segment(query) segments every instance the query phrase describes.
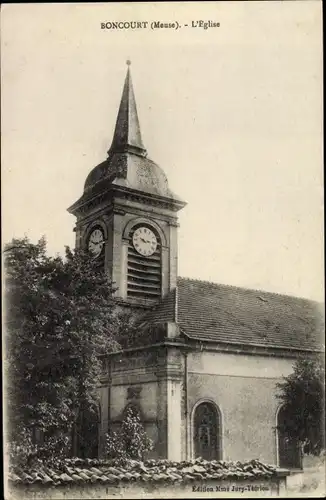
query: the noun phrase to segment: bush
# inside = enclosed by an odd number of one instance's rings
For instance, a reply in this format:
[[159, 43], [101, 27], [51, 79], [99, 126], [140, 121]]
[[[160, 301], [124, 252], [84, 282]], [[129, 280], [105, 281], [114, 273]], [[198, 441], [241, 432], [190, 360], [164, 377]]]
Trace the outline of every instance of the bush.
[[32, 431], [29, 429], [23, 429], [16, 437], [16, 439], [7, 442], [7, 454], [10, 466], [15, 468], [18, 467], [30, 467], [43, 462], [55, 464], [63, 455], [68, 457], [70, 450], [70, 441], [68, 435], [55, 435], [48, 437], [41, 443], [36, 444], [32, 437]]
[[15, 440], [7, 442], [7, 456], [9, 461], [9, 465], [15, 467], [24, 467], [29, 465], [36, 459], [38, 452], [38, 447], [33, 443], [32, 438], [31, 432], [25, 429], [19, 433]]
[[277, 428], [283, 433], [293, 440], [301, 444], [303, 453], [318, 456], [325, 448], [325, 431], [324, 427], [325, 417], [325, 364], [323, 359], [318, 357], [309, 358], [301, 357], [295, 361], [293, 372], [288, 377], [284, 377], [282, 382], [276, 384], [279, 390], [278, 397], [283, 404], [284, 412], [286, 412], [286, 418]]
[[125, 460], [130, 459], [143, 460], [146, 453], [147, 453], [153, 449], [153, 442], [147, 435], [140, 420], [139, 414], [134, 408], [129, 407], [126, 412], [119, 431], [111, 431], [106, 438], [106, 454], [108, 458], [115, 458]]

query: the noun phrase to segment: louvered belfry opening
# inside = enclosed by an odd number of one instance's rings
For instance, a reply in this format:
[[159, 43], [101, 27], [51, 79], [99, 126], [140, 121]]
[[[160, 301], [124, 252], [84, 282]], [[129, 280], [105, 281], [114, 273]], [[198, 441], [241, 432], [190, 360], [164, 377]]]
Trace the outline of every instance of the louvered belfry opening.
[[127, 296], [131, 298], [135, 298], [151, 300], [158, 300], [161, 296], [161, 279], [162, 270], [161, 243], [158, 233], [152, 226], [148, 225], [147, 228], [154, 232], [157, 239], [157, 247], [155, 252], [150, 256], [144, 256], [139, 254], [133, 246], [133, 234], [140, 226], [144, 227], [144, 223], [133, 227], [129, 235], [128, 254], [127, 277]]

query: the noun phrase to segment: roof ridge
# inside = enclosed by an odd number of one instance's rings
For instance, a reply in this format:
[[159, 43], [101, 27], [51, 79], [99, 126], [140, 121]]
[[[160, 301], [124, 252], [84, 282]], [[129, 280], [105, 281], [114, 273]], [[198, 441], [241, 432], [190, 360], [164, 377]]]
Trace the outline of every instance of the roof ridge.
[[197, 278], [193, 278], [178, 276], [177, 279], [178, 286], [180, 280], [184, 281], [201, 283], [210, 285], [212, 286], [221, 287], [238, 290], [252, 292], [259, 294], [264, 294], [274, 296], [285, 297], [285, 298], [301, 300], [306, 302], [313, 303], [320, 305], [324, 303], [310, 298], [292, 295], [284, 294], [277, 292], [273, 292], [261, 289], [252, 288], [246, 287], [242, 287], [238, 285], [233, 285], [222, 283], [215, 282], [207, 280], [202, 280]]

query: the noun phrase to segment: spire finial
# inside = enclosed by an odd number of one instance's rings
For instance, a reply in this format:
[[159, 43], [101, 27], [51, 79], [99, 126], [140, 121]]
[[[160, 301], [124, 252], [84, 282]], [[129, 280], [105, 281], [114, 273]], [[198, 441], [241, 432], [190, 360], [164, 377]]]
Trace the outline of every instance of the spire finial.
[[127, 59], [126, 62], [127, 66], [130, 66], [131, 64], [131, 60]]

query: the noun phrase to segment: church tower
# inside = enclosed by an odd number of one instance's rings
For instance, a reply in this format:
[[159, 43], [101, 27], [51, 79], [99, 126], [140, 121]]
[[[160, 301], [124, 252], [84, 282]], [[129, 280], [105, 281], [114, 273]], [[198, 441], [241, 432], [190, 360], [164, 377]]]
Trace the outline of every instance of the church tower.
[[149, 158], [142, 139], [130, 69], [130, 61], [126, 61], [128, 66], [111, 146], [108, 151], [108, 158], [91, 171], [86, 179], [82, 196], [67, 210], [76, 216], [76, 247], [89, 249], [100, 266], [103, 266], [118, 289], [116, 293], [124, 302], [140, 307], [152, 306], [168, 292], [176, 287], [177, 273], [177, 212], [187, 204], [176, 196], [169, 188], [167, 178], [163, 170]]

